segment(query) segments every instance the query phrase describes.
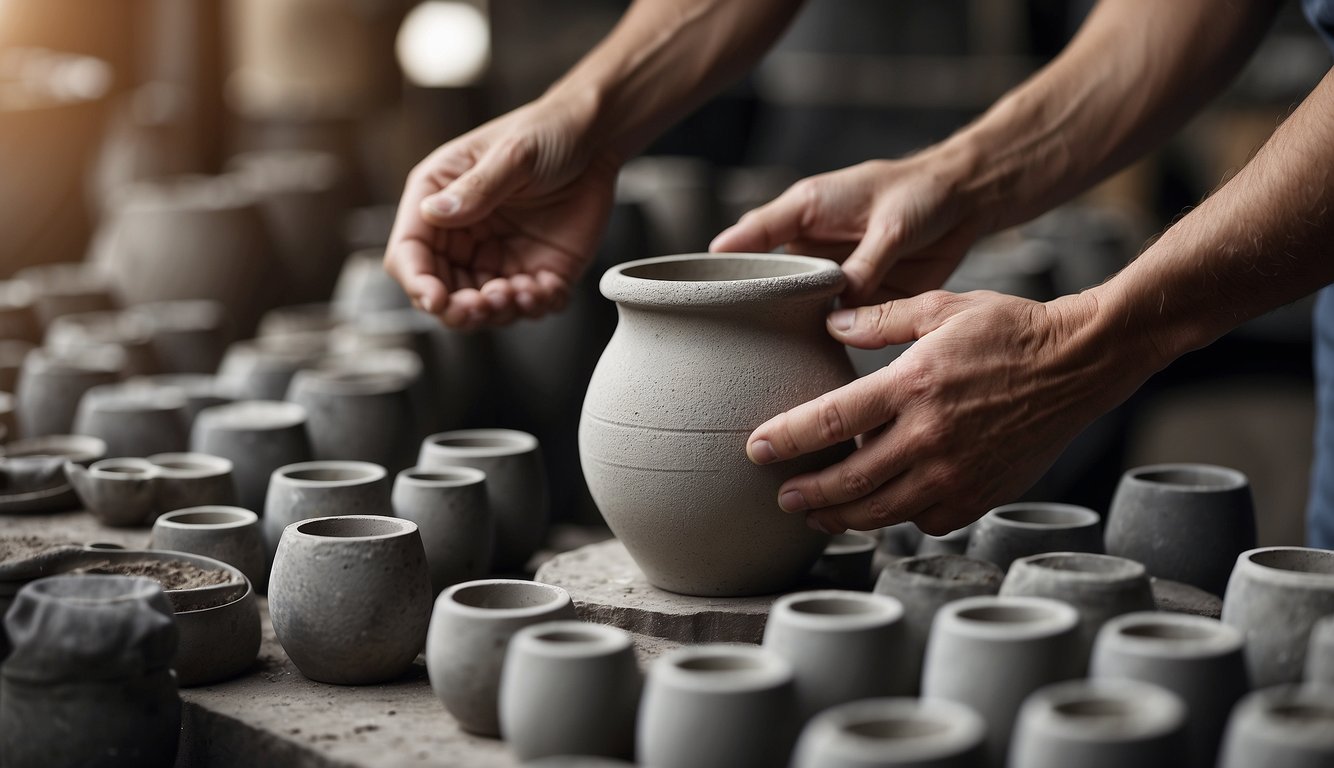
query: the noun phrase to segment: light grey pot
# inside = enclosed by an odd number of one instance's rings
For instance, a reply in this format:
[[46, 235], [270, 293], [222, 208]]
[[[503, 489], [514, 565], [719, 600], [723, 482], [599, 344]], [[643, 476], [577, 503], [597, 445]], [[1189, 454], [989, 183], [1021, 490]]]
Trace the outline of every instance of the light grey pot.
[[[603, 295], [618, 303], [619, 321], [590, 381], [579, 428], [580, 457], [586, 481], [601, 513], [653, 585], [674, 592], [704, 596], [757, 595], [788, 589], [810, 570], [828, 539], [807, 527], [802, 515], [783, 514], [776, 501], [779, 487], [788, 477], [832, 464], [851, 452], [850, 442], [798, 460], [758, 466], [746, 457], [746, 437], [765, 420], [849, 382], [854, 374], [845, 350], [826, 333], [825, 317], [845, 281], [839, 267], [829, 260], [779, 254], [686, 254], [633, 261], [608, 270], [600, 284]], [[742, 385], [763, 380], [765, 386]]]
[[148, 326], [154, 352], [163, 372], [169, 374], [214, 374], [219, 366], [232, 333], [232, 325], [227, 308], [219, 302], [203, 299], [147, 303], [130, 308], [125, 311], [141, 318]]
[[799, 725], [793, 671], [788, 663], [770, 651], [750, 645], [706, 644], [681, 648], [655, 660], [649, 668], [638, 720], [637, 762], [656, 768], [777, 768], [787, 765]]
[[159, 512], [166, 512], [193, 507], [208, 506], [230, 506], [235, 504], [237, 496], [233, 472], [233, 463], [227, 458], [200, 453], [181, 452], [150, 455], [147, 460], [158, 468], [156, 502]]
[[808, 577], [810, 582], [823, 588], [869, 591], [873, 583], [872, 565], [879, 542], [875, 536], [857, 531], [849, 531], [833, 535], [813, 567]]
[[1089, 677], [1100, 679], [1127, 679], [1153, 683], [1173, 692], [1186, 704], [1188, 713], [1186, 726], [1187, 758], [1182, 764], [1202, 768], [1212, 768], [1216, 763], [1217, 751], [1228, 716], [1236, 702], [1248, 692], [1242, 637], [1235, 629], [1210, 618], [1173, 613], [1144, 612], [1129, 614], [1112, 619], [1103, 626], [1095, 643]]
[[112, 458], [96, 462], [87, 467], [71, 462], [66, 465], [66, 473], [79, 498], [92, 516], [102, 524], [111, 527], [137, 527], [150, 525], [156, 515], [157, 480], [160, 470], [146, 459], [128, 458]]
[[139, 388], [133, 385], [113, 384], [95, 387], [87, 391], [80, 401], [74, 425], [76, 433], [98, 437], [107, 442], [109, 452], [114, 456], [145, 457], [152, 454], [186, 451], [189, 442], [188, 433], [189, 418], [184, 395], [180, 390]]
[[270, 564], [278, 547], [280, 539], [291, 524], [313, 518], [355, 515], [391, 516], [389, 476], [382, 466], [366, 462], [342, 461], [312, 461], [287, 465], [274, 470], [268, 489], [264, 510], [263, 531]]
[[1222, 620], [1242, 632], [1245, 638], [1247, 663], [1252, 685], [1257, 688], [1301, 681], [1310, 632], [1318, 620], [1334, 612], [1334, 552], [1300, 547], [1268, 547], [1247, 551], [1238, 557], [1224, 598]]
[[1100, 553], [1104, 550], [1101, 517], [1091, 509], [1075, 505], [1046, 503], [1016, 503], [993, 509], [976, 522], [966, 550], [969, 557], [992, 562], [1006, 570], [1015, 559], [1050, 552], [1079, 552]]
[[906, 558], [889, 564], [880, 573], [873, 591], [898, 599], [904, 608], [905, 646], [900, 662], [910, 683], [909, 692], [916, 693], [920, 682], [922, 662], [933, 621], [939, 609], [948, 603], [962, 598], [997, 594], [1005, 574], [994, 564], [957, 555], [938, 555]]
[[71, 433], [80, 400], [86, 392], [97, 386], [117, 382], [123, 369], [123, 355], [109, 350], [100, 350], [73, 356], [59, 356], [39, 348], [30, 351], [24, 359], [17, 384], [15, 410], [20, 435], [29, 438]]
[[364, 461], [379, 464], [394, 472], [410, 467], [416, 447], [413, 420], [413, 410], [408, 380], [392, 373], [316, 368], [299, 371], [293, 379], [286, 399], [303, 406], [307, 413], [307, 427], [316, 459]]
[[1025, 557], [1013, 562], [1000, 591], [1001, 596], [1047, 597], [1061, 600], [1075, 607], [1080, 615], [1079, 641], [1082, 664], [1086, 665], [1099, 629], [1110, 619], [1126, 613], [1155, 610], [1155, 604], [1148, 575], [1141, 564], [1123, 558], [1087, 553], [1056, 552]]
[[347, 372], [361, 372], [393, 375], [406, 382], [411, 403], [412, 423], [409, 435], [409, 443], [415, 445], [428, 435], [438, 431], [439, 418], [437, 414], [443, 405], [437, 401], [444, 396], [426, 374], [423, 360], [417, 352], [408, 349], [368, 347], [354, 352], [334, 352], [322, 359], [315, 367], [319, 369]]
[[943, 607], [936, 616], [925, 657], [922, 686], [922, 698], [950, 700], [972, 707], [987, 721], [986, 764], [998, 768], [1005, 765], [1013, 725], [1023, 700], [1032, 692], [1048, 684], [1080, 677], [1085, 672], [1079, 649], [1079, 614], [1068, 604], [1047, 598], [986, 596], [961, 599]]
[[1334, 614], [1317, 621], [1310, 635], [1303, 679], [1306, 683], [1334, 688]]
[[1134, 468], [1123, 475], [1109, 510], [1106, 528], [1106, 552], [1142, 562], [1154, 577], [1186, 583], [1221, 596], [1237, 555], [1256, 546], [1255, 509], [1247, 476], [1233, 469], [1203, 464], [1165, 464]]
[[1035, 692], [1025, 701], [1015, 728], [1009, 760], [1010, 765], [1026, 768], [1127, 768], [1177, 768], [1185, 762], [1185, 729], [1187, 710], [1181, 699], [1169, 690], [1144, 682], [1128, 680], [1077, 680], [1048, 686]]
[[268, 573], [265, 567], [265, 553], [261, 528], [258, 515], [252, 511], [233, 506], [199, 506], [169, 512], [158, 517], [152, 528], [151, 548], [191, 553], [215, 559], [233, 566], [243, 573], [257, 591], [265, 591]]
[[[178, 551], [164, 553], [204, 568], [230, 571], [235, 579], [230, 585], [184, 590], [173, 590], [165, 592], [175, 611], [175, 622], [180, 634], [180, 647], [173, 666], [181, 686], [189, 687], [205, 685], [233, 678], [251, 669], [259, 653], [262, 637], [260, 614], [254, 587], [235, 566], [215, 558]], [[211, 598], [222, 596], [228, 601], [211, 607], [201, 607], [200, 592]]]
[[333, 302], [337, 311], [346, 316], [353, 316], [376, 311], [411, 308], [411, 300], [397, 282], [384, 271], [384, 248], [369, 248], [352, 253], [344, 262], [334, 289]]
[[415, 468], [404, 470], [397, 475], [392, 491], [391, 500], [394, 516], [417, 523], [425, 546], [434, 591], [438, 593], [452, 584], [483, 578], [489, 571], [495, 539], [494, 520], [488, 503], [485, 472], [469, 467], [448, 467], [434, 470]]
[[238, 400], [282, 400], [286, 397], [293, 379], [299, 370], [314, 366], [327, 351], [317, 338], [308, 342], [303, 338], [269, 337], [233, 343], [228, 348], [217, 374], [220, 385], [225, 393]]
[[560, 755], [604, 756], [629, 758], [633, 755], [635, 722], [643, 682], [629, 634], [613, 627], [574, 621], [558, 621], [529, 626], [516, 633], [508, 645], [499, 690], [499, 714], [502, 737], [521, 761]]
[[233, 474], [239, 506], [254, 510], [263, 510], [270, 478], [274, 470], [285, 465], [307, 461], [311, 458], [311, 449], [305, 428], [306, 414], [297, 404], [272, 401], [241, 401], [206, 409], [201, 412], [192, 428], [191, 451], [223, 457], [233, 462]]
[[414, 522], [370, 515], [316, 518], [292, 524], [284, 531], [272, 569], [269, 586], [269, 609], [276, 637], [303, 675], [317, 681], [348, 686], [388, 682], [406, 673], [424, 644], [431, 610], [431, 589], [424, 551]]
[[536, 437], [520, 431], [497, 429], [479, 429], [440, 433], [428, 437], [422, 445], [417, 467], [430, 470], [444, 467], [465, 466], [480, 469], [486, 473], [488, 502], [495, 520], [496, 539], [491, 572], [521, 572], [544, 540], [549, 519], [549, 491], [540, 449]]
[[829, 709], [812, 719], [803, 730], [795, 751], [791, 768], [981, 768], [986, 726], [981, 717], [969, 707], [950, 701], [901, 698], [882, 698], [852, 702]]
[[841, 590], [818, 590], [795, 593], [778, 598], [771, 609], [764, 632], [763, 646], [788, 662], [793, 668], [799, 714], [803, 721], [832, 706], [855, 700], [906, 694], [915, 688], [908, 666], [902, 663], [908, 641], [902, 604], [894, 597]]
[[567, 592], [560, 587], [528, 581], [504, 579], [488, 579], [457, 584], [446, 589], [436, 600], [426, 644], [426, 661], [432, 688], [462, 728], [478, 735], [499, 736], [500, 726], [498, 701], [502, 670], [507, 646], [514, 634], [525, 627], [550, 621], [575, 619], [574, 606]]
[[1283, 685], [1253, 692], [1243, 699], [1234, 710], [1229, 721], [1221, 750], [1219, 768], [1327, 768], [1334, 763], [1334, 691], [1316, 686]]

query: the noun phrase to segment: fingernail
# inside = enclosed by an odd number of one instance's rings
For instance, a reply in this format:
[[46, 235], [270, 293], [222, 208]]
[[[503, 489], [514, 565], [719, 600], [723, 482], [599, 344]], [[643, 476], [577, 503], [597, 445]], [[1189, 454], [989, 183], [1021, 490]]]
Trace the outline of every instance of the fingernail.
[[802, 511], [808, 508], [807, 504], [802, 493], [796, 489], [783, 492], [780, 496], [778, 501], [781, 508], [787, 512], [793, 512]]
[[851, 330], [855, 319], [855, 311], [850, 309], [840, 309], [830, 314], [828, 320], [831, 326], [836, 330], [845, 332]]
[[448, 216], [457, 212], [461, 206], [461, 201], [456, 195], [450, 194], [444, 194], [429, 200], [427, 204], [433, 213], [439, 216]]
[[750, 444], [749, 453], [751, 459], [754, 463], [763, 465], [774, 462], [778, 458], [770, 442], [766, 440], [757, 440]]
[[815, 515], [808, 515], [806, 518], [806, 523], [808, 527], [818, 532], [828, 534], [829, 532]]

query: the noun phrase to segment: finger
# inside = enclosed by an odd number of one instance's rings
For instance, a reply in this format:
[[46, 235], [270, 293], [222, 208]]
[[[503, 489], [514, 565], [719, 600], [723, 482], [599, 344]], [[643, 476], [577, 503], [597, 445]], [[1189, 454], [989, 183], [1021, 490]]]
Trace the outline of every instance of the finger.
[[865, 235], [843, 263], [843, 270], [849, 284], [844, 292], [845, 304], [857, 306], [866, 302], [898, 259], [910, 252], [910, 244], [905, 241], [902, 226], [888, 224], [873, 219], [868, 225]]
[[766, 252], [798, 238], [802, 230], [802, 222], [809, 214], [810, 193], [803, 191], [811, 187], [794, 185], [773, 201], [743, 215], [738, 222], [715, 237], [708, 248], [712, 252]]
[[540, 317], [540, 308], [544, 303], [545, 295], [536, 279], [528, 274], [518, 274], [509, 278], [514, 292], [514, 301], [520, 313], [526, 317]]
[[436, 274], [433, 244], [437, 231], [416, 215], [417, 203], [436, 188], [431, 182], [422, 177], [414, 175], [407, 182], [385, 253], [384, 266], [387, 272], [398, 281], [415, 305], [432, 314], [442, 311], [448, 289], [440, 275]]
[[851, 502], [868, 495], [911, 466], [911, 458], [904, 449], [905, 442], [896, 436], [885, 437], [894, 431], [890, 430], [868, 441], [842, 461], [821, 470], [791, 478], [781, 486], [778, 496], [779, 507], [788, 512], [797, 512], [834, 506]]
[[457, 291], [449, 296], [449, 302], [442, 315], [446, 324], [452, 327], [471, 327], [471, 319], [481, 301], [480, 293], [474, 288], [466, 288]]
[[567, 279], [549, 270], [540, 270], [537, 275], [538, 282], [547, 297], [548, 311], [559, 311], [564, 309], [569, 302], [570, 287]]
[[895, 410], [884, 381], [891, 373], [885, 368], [770, 419], [755, 430], [748, 439], [747, 453], [751, 461], [757, 464], [766, 464], [789, 459], [847, 441], [859, 434], [889, 421]]
[[510, 323], [517, 317], [518, 309], [514, 299], [514, 290], [511, 281], [507, 278], [495, 278], [485, 283], [481, 288], [480, 292], [487, 306], [487, 323], [491, 325], [504, 325]]
[[535, 149], [529, 139], [523, 138], [500, 143], [489, 149], [477, 163], [442, 190], [424, 198], [420, 205], [422, 219], [435, 226], [455, 228], [471, 225], [486, 217], [499, 205], [529, 182], [535, 160]]
[[872, 493], [849, 503], [817, 510], [807, 513], [807, 524], [814, 529], [829, 533], [841, 533], [847, 530], [873, 530], [913, 519], [935, 504], [937, 500], [930, 495], [930, 488], [919, 481], [924, 474], [916, 470], [911, 470], [889, 481]]
[[916, 296], [853, 309], [838, 309], [828, 316], [827, 327], [833, 337], [844, 344], [865, 349], [876, 349], [893, 344], [909, 343], [936, 329], [948, 317], [958, 311], [958, 295], [943, 291], [934, 291]]

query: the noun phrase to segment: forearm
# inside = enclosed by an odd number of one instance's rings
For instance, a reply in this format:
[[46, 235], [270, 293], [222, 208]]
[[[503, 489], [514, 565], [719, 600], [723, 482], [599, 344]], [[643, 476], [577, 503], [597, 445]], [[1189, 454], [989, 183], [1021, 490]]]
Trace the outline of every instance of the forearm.
[[746, 71], [780, 35], [801, 4], [801, 0], [636, 0], [612, 33], [549, 91], [549, 96], [584, 104], [590, 115], [590, 142], [623, 158], [637, 154], [661, 131]]

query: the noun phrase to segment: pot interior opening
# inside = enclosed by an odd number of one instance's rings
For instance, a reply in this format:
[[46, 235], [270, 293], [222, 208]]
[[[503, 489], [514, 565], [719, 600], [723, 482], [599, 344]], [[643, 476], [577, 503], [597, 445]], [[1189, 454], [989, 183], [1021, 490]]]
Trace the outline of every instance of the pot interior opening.
[[687, 282], [716, 282], [783, 277], [816, 271], [818, 267], [784, 259], [707, 257], [640, 265], [624, 269], [621, 273], [629, 277], [648, 280]]
[[1225, 489], [1238, 487], [1240, 482], [1236, 474], [1225, 470], [1206, 467], [1186, 468], [1186, 467], [1145, 471], [1135, 473], [1134, 477], [1144, 482], [1189, 488], [1210, 489]]
[[403, 532], [406, 528], [402, 522], [390, 519], [336, 517], [309, 521], [299, 525], [298, 530], [303, 534], [332, 538], [346, 538], [384, 536]]
[[1086, 698], [1082, 698], [1058, 703], [1053, 706], [1053, 712], [1068, 718], [1088, 721], [1095, 720], [1124, 720], [1133, 716], [1136, 710], [1132, 702], [1106, 696], [1091, 695]]
[[764, 669], [766, 665], [761, 659], [738, 655], [700, 655], [674, 661], [675, 666], [686, 671], [705, 674], [756, 671]]
[[100, 472], [130, 475], [140, 475], [147, 474], [149, 470], [145, 468], [130, 466], [99, 466], [96, 471]]
[[463, 471], [453, 471], [446, 468], [440, 468], [431, 470], [419, 471], [411, 471], [406, 474], [407, 478], [417, 481], [435, 483], [464, 484], [477, 479], [477, 475]]
[[549, 587], [534, 583], [529, 584], [511, 583], [484, 583], [463, 588], [453, 593], [453, 599], [458, 603], [472, 607], [490, 609], [514, 609], [536, 607], [558, 602], [561, 594]]
[[995, 517], [1008, 521], [1047, 526], [1061, 526], [1088, 525], [1096, 522], [1078, 510], [1045, 507], [1027, 507], [1007, 510], [1000, 510], [994, 513]]
[[171, 518], [171, 522], [183, 525], [215, 525], [242, 522], [248, 520], [247, 516], [231, 511], [201, 511], [177, 515]]
[[848, 598], [811, 598], [792, 602], [788, 605], [791, 611], [804, 614], [832, 616], [862, 615], [881, 612], [883, 608], [878, 604], [867, 601]]
[[949, 731], [951, 726], [943, 722], [910, 716], [892, 716], [866, 720], [861, 720], [845, 723], [841, 729], [847, 733], [865, 738], [882, 741], [898, 741], [938, 736]]
[[535, 635], [535, 639], [545, 643], [564, 645], [594, 644], [602, 642], [604, 638], [596, 633], [591, 631], [565, 630], [554, 630]]
[[471, 448], [486, 448], [490, 449], [505, 448], [522, 448], [525, 442], [511, 437], [499, 436], [479, 436], [439, 438], [434, 441], [436, 445], [444, 447]]
[[1052, 618], [1054, 612], [1044, 607], [1028, 605], [990, 605], [968, 608], [958, 612], [957, 616], [962, 619], [981, 623], [1000, 624], [1025, 624], [1046, 621]]
[[181, 471], [190, 471], [195, 472], [213, 469], [212, 466], [200, 462], [178, 461], [156, 461], [155, 464], [160, 467], [165, 469]]
[[1175, 641], [1190, 641], [1207, 640], [1217, 635], [1217, 631], [1198, 625], [1183, 624], [1153, 621], [1147, 621], [1143, 623], [1130, 624], [1120, 627], [1119, 632], [1124, 636], [1154, 640]]
[[319, 482], [336, 482], [373, 479], [377, 473], [366, 469], [346, 468], [311, 468], [305, 469], [288, 471], [283, 473], [285, 477], [295, 480]]
[[1334, 575], [1334, 552], [1322, 550], [1306, 549], [1278, 549], [1258, 552], [1249, 557], [1254, 563], [1278, 570], [1325, 575]]
[[1271, 715], [1277, 718], [1307, 727], [1322, 727], [1327, 728], [1334, 727], [1334, 707], [1317, 702], [1285, 702], [1274, 706], [1269, 709]]
[[952, 582], [985, 584], [999, 581], [997, 568], [992, 564], [970, 559], [962, 556], [944, 555], [909, 558], [898, 562], [898, 566], [907, 572]]

